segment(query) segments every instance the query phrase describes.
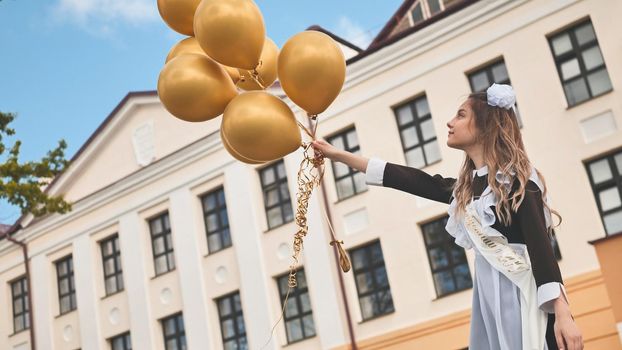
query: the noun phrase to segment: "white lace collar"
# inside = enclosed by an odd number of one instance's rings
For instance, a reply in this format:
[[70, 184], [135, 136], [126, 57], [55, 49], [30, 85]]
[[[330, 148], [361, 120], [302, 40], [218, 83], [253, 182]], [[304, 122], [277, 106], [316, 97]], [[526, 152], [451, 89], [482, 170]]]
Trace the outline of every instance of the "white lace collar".
[[472, 175], [474, 178], [477, 174], [477, 176], [482, 176], [488, 174], [488, 169], [487, 165], [484, 165], [484, 166], [476, 170], [474, 170], [472, 171]]
[[[478, 199], [473, 202], [474, 207], [480, 217], [482, 226], [486, 227], [487, 233], [491, 236], [502, 236], [502, 234], [495, 230], [490, 230], [487, 228], [493, 225], [496, 220], [495, 212], [492, 208], [496, 205], [496, 200], [490, 186], [487, 186]], [[464, 248], [468, 249], [472, 247], [472, 243], [462, 222], [462, 218], [457, 218], [457, 202], [454, 195], [448, 210], [449, 217], [445, 228], [448, 233], [455, 238], [455, 243]], [[544, 191], [544, 187], [534, 167], [532, 170], [529, 180], [534, 181], [541, 191]], [[507, 185], [511, 184], [509, 176], [503, 176], [499, 170], [494, 178], [499, 182]], [[552, 220], [550, 210], [544, 207], [545, 224], [548, 229], [552, 224]], [[488, 173], [488, 167], [485, 166], [481, 168], [473, 171], [473, 176], [477, 175], [482, 176]], [[515, 174], [512, 172], [512, 176]]]
[[[501, 183], [503, 183], [507, 185], [511, 184], [511, 179], [515, 174], [514, 170], [510, 172], [510, 176], [505, 175], [504, 176], [500, 170], [498, 170], [495, 176], [496, 180]], [[489, 166], [485, 165], [477, 170], [473, 170], [472, 173], [473, 179], [476, 175], [480, 177], [485, 175], [488, 174], [488, 167]], [[485, 193], [481, 194], [484, 195]]]

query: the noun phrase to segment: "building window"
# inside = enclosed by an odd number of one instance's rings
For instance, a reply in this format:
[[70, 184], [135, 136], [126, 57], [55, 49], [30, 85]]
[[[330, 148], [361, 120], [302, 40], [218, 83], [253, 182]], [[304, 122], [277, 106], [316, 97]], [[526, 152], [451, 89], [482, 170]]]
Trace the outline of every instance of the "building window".
[[462, 0], [428, 0], [424, 1], [416, 1], [411, 11], [411, 17], [413, 25], [415, 25], [420, 22], [433, 16], [443, 11], [449, 7], [461, 1]]
[[124, 289], [123, 278], [120, 254], [118, 235], [115, 235], [100, 242], [103, 265], [105, 289], [107, 295], [115, 293]]
[[[287, 299], [287, 303], [285, 309], [284, 319], [288, 343], [292, 343], [312, 337], [316, 335], [309, 294], [304, 270], [300, 270], [296, 272], [297, 287], [292, 289]], [[279, 290], [281, 305], [285, 302], [285, 298], [289, 288], [288, 281], [289, 273], [278, 278], [277, 282]]]
[[427, 0], [428, 8], [429, 11], [431, 16], [441, 11], [441, 6], [442, 0]]
[[224, 350], [247, 350], [248, 346], [246, 336], [245, 326], [239, 292], [219, 298], [216, 300], [218, 308]]
[[[468, 78], [472, 92], [484, 92], [494, 83], [511, 85], [511, 83], [507, 69], [503, 59], [492, 63], [482, 68], [468, 74]], [[518, 107], [517, 109], [516, 107], [517, 121], [520, 127], [523, 125]]]
[[407, 164], [412, 167], [421, 168], [441, 160], [440, 149], [437, 140], [431, 115], [426, 96], [425, 95], [405, 104], [394, 108], [401, 140]]
[[171, 231], [168, 212], [167, 212], [149, 220], [149, 224], [152, 243], [152, 249], [156, 276], [175, 269], [174, 251], [173, 248]]
[[264, 197], [264, 202], [267, 218], [269, 228], [271, 229], [292, 221], [294, 217], [292, 207], [283, 159], [273, 164], [260, 170], [261, 183]]
[[[338, 198], [341, 200], [367, 190], [367, 186], [365, 183], [365, 174], [349, 167], [341, 162], [331, 162], [337, 190]], [[360, 154], [360, 148], [355, 128], [353, 126], [352, 128], [332, 137], [328, 138], [328, 142], [340, 149], [356, 154]]]
[[72, 255], [68, 256], [56, 261], [57, 279], [58, 291], [60, 310], [60, 315], [76, 309], [77, 308], [75, 291], [74, 274], [73, 268]]
[[110, 342], [111, 350], [130, 350], [132, 349], [130, 333], [126, 331], [126, 333], [121, 334], [110, 339]]
[[391, 292], [381, 248], [379, 240], [361, 247], [351, 250], [350, 252], [361, 312], [363, 320], [367, 320], [390, 313], [394, 311], [394, 306]]
[[453, 238], [449, 235], [445, 229], [448, 217], [447, 217], [425, 224], [421, 226], [437, 295], [439, 297], [467, 289], [472, 288], [472, 280], [464, 249], [454, 243]]
[[549, 42], [569, 106], [573, 106], [582, 102], [603, 94], [612, 90], [612, 86], [591, 20], [589, 19], [562, 32], [549, 37]]
[[587, 169], [591, 185], [604, 226], [607, 235], [622, 233], [622, 149], [586, 164]]
[[225, 199], [224, 190], [222, 187], [204, 195], [201, 199], [209, 253], [213, 253], [219, 251], [232, 245], [230, 234], [229, 224]]
[[184, 324], [182, 312], [168, 317], [161, 320], [163, 331], [165, 347], [166, 350], [179, 350], [186, 349], [186, 341]]
[[11, 283], [13, 313], [13, 321], [14, 333], [30, 328], [28, 294], [28, 286], [26, 277], [23, 277]]
[[411, 15], [413, 24], [416, 24], [424, 20], [424, 15], [423, 10], [421, 4], [421, 2], [417, 2], [414, 7], [411, 11]]

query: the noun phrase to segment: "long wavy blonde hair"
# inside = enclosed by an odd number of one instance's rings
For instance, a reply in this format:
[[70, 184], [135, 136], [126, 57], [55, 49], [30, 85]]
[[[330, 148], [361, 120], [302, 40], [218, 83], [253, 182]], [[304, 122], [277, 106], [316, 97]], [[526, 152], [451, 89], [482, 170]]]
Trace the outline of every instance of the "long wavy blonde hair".
[[[512, 221], [511, 213], [517, 211], [523, 201], [527, 183], [531, 174], [532, 167], [525, 150], [516, 116], [514, 111], [487, 105], [487, 92], [471, 93], [467, 100], [473, 112], [476, 131], [476, 142], [481, 143], [483, 147], [484, 162], [488, 167], [487, 181], [497, 200], [495, 208], [497, 216], [504, 225], [509, 226]], [[475, 165], [468, 155], [465, 155], [465, 159], [460, 171], [454, 190], [458, 213], [463, 214], [466, 206], [472, 198], [473, 172]], [[542, 174], [536, 169], [537, 174], [543, 185], [542, 197], [544, 206], [559, 219], [558, 225], [551, 225], [549, 232], [560, 224], [562, 219], [558, 212], [550, 208], [546, 202], [547, 188]], [[504, 178], [509, 178], [513, 182], [518, 181], [517, 191], [511, 192], [512, 186], [506, 186], [495, 179], [496, 174], [500, 171]]]

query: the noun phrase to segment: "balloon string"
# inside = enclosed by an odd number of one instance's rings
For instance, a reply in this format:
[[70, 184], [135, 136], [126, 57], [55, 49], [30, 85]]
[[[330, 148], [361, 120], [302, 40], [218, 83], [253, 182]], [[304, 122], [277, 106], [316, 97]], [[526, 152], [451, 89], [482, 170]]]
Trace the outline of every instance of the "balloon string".
[[257, 68], [255, 68], [251, 73], [251, 79], [252, 79], [260, 86], [262, 90], [265, 90], [267, 86], [257, 70]]
[[269, 344], [272, 339], [275, 329], [280, 322], [283, 318], [284, 316], [285, 310], [290, 293], [292, 289], [288, 287], [288, 290], [285, 297], [282, 308], [280, 316], [276, 323], [273, 326], [270, 333], [270, 337], [267, 341], [261, 348], [260, 350], [262, 350]]
[[260, 61], [258, 65], [252, 71], [250, 70], [245, 70], [246, 74], [241, 76], [240, 82], [244, 82], [249, 78], [255, 82], [262, 90], [265, 90], [267, 86], [263, 79], [260, 75], [258, 71], [258, 70], [262, 65], [262, 61]]
[[[296, 121], [298, 125], [306, 134], [312, 138], [314, 133], [313, 133], [299, 121], [297, 119]], [[304, 143], [303, 146], [304, 148]]]
[[[297, 184], [298, 188], [296, 196], [297, 202], [297, 209], [295, 217], [295, 221], [298, 229], [294, 236], [293, 247], [292, 262], [289, 268], [288, 285], [287, 293], [282, 308], [281, 315], [272, 328], [270, 337], [261, 349], [265, 348], [270, 342], [273, 336], [275, 329], [282, 319], [283, 319], [288, 298], [292, 290], [297, 287], [296, 271], [297, 272], [300, 255], [303, 249], [303, 241], [308, 232], [307, 218], [308, 206], [314, 187], [319, 187], [324, 176], [325, 164], [325, 158], [323, 154], [313, 148], [311, 142], [302, 144], [303, 150], [303, 158], [301, 162], [297, 176]], [[324, 218], [327, 222], [332, 239], [329, 244], [337, 247], [339, 255], [339, 263], [343, 273], [348, 272], [351, 268], [351, 264], [346, 252], [342, 246], [345, 242], [336, 239], [336, 235], [326, 211], [325, 207], [321, 207]], [[318, 124], [317, 120], [317, 115], [308, 115], [314, 125], [311, 130], [298, 121], [296, 122], [299, 126], [312, 140], [316, 140], [316, 133]]]

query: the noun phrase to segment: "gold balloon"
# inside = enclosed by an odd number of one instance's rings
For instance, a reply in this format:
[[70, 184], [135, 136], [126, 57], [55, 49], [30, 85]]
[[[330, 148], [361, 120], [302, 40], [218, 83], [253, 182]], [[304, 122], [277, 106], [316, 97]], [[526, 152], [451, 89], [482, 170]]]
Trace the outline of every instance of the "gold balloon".
[[180, 41], [172, 47], [167, 56], [165, 63], [167, 63], [174, 58], [180, 55], [190, 53], [206, 55], [194, 37], [189, 37]]
[[195, 12], [201, 0], [157, 0], [157, 4], [160, 15], [168, 26], [179, 33], [191, 36], [194, 36], [193, 21]]
[[201, 47], [211, 58], [224, 65], [251, 70], [257, 67], [264, 44], [265, 36], [265, 27], [260, 10], [252, 0], [202, 0], [196, 11], [194, 21], [194, 29], [195, 35]]
[[222, 113], [228, 104], [237, 94], [235, 86], [226, 72], [220, 65], [205, 55], [193, 54], [185, 54], [174, 58], [165, 65], [160, 74], [158, 82], [158, 94], [161, 101], [167, 110], [176, 117], [183, 120], [193, 122], [205, 121], [216, 117]]
[[[167, 63], [174, 58], [180, 55], [188, 53], [201, 54], [207, 56], [207, 54], [203, 51], [195, 37], [189, 37], [182, 40], [173, 46], [167, 56], [165, 63]], [[240, 79], [240, 72], [236, 68], [220, 65], [224, 68], [231, 78], [235, 85]]]
[[260, 59], [261, 63], [257, 70], [259, 74], [259, 78], [263, 86], [263, 88], [254, 80], [251, 77], [250, 71], [241, 69], [239, 71], [239, 75], [244, 76], [244, 80], [237, 83], [237, 86], [245, 90], [261, 90], [267, 88], [273, 84], [277, 77], [277, 63], [279, 52], [277, 45], [269, 38], [266, 38]]
[[232, 80], [233, 83], [236, 84], [240, 81], [241, 77], [240, 72], [236, 68], [223, 65], [221, 65], [225, 70], [228, 74]]
[[294, 151], [301, 146], [301, 136], [293, 113], [286, 103], [277, 97], [263, 91], [253, 91], [242, 93], [232, 100], [224, 111], [221, 129], [222, 135], [234, 153], [241, 156], [240, 158], [256, 162], [265, 162], [281, 158]]
[[221, 127], [220, 132], [221, 140], [224, 147], [231, 156], [236, 159], [242, 162], [249, 164], [260, 164], [264, 162], [250, 160], [237, 153], [234, 149], [232, 149], [224, 135]]
[[315, 31], [305, 31], [295, 35], [285, 43], [278, 57], [278, 72], [279, 80], [284, 91], [291, 100], [309, 114], [316, 115], [324, 111], [336, 98], [341, 90], [345, 79], [345, 58], [339, 46], [326, 34]]

